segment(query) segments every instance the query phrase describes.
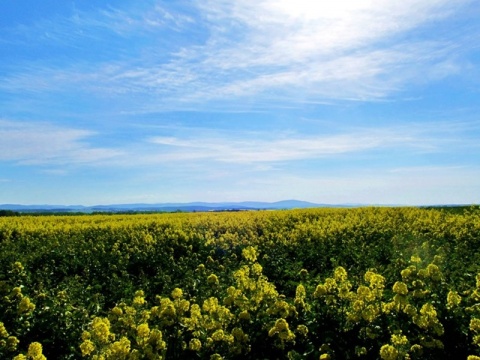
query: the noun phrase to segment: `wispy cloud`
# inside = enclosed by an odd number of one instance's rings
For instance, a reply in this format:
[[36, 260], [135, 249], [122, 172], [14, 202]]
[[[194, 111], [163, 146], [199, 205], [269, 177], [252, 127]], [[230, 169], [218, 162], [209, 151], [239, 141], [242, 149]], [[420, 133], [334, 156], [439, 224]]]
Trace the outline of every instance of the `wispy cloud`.
[[[152, 128], [150, 137], [142, 138], [132, 138], [120, 148], [100, 146], [95, 145], [96, 136], [106, 137], [93, 131], [54, 125], [50, 123], [18, 122], [0, 120], [0, 161], [26, 165], [83, 167], [84, 166], [106, 166], [110, 168], [131, 168], [156, 165], [181, 168], [189, 167], [195, 171], [196, 167], [214, 167], [219, 165], [247, 167], [256, 172], [275, 171], [297, 161], [310, 160], [322, 160], [346, 158], [352, 159], [361, 155], [377, 157], [390, 151], [401, 151], [404, 155], [408, 153], [422, 156], [426, 154], [442, 154], [446, 152], [472, 150], [480, 148], [476, 140], [463, 136], [466, 132], [478, 129], [479, 123], [441, 123], [405, 124], [379, 128], [366, 126], [341, 130], [328, 134], [317, 132], [304, 133], [280, 131], [276, 132], [256, 131], [221, 130], [212, 128], [190, 127], [186, 128], [166, 127]], [[65, 172], [61, 169], [47, 169], [51, 174]], [[221, 167], [214, 171], [225, 172]]]
[[[369, 101], [381, 99], [400, 92], [407, 83], [429, 82], [457, 73], [463, 65], [457, 61], [459, 50], [468, 51], [469, 46], [462, 43], [461, 36], [454, 39], [431, 36], [425, 30], [435, 21], [440, 22], [473, 1], [465, 0], [454, 2], [443, 0], [393, 2], [389, 1], [360, 1], [314, 2], [306, 0], [292, 1], [215, 1], [198, 2], [197, 9], [205, 35], [200, 39], [186, 40], [192, 31], [188, 26], [195, 21], [180, 9], [171, 11], [166, 4], [160, 3], [136, 8], [131, 12], [124, 9], [107, 9], [94, 14], [82, 13], [68, 20], [72, 27], [65, 36], [74, 36], [74, 31], [89, 29], [93, 35], [97, 27], [106, 27], [119, 35], [142, 30], [144, 46], [129, 50], [113, 61], [89, 61], [85, 59], [57, 68], [40, 63], [24, 71], [18, 71], [3, 78], [1, 88], [5, 91], [75, 91], [127, 98], [134, 94], [143, 94], [140, 100], [127, 103], [138, 111], [160, 111], [164, 109], [209, 106], [212, 102], [238, 100], [248, 97], [258, 104], [277, 105], [286, 101], [291, 103], [332, 99]], [[184, 42], [163, 49], [154, 39], [162, 34], [160, 29], [166, 24], [184, 34]]]
[[31, 23], [24, 23], [4, 30], [16, 35], [15, 42], [31, 41], [45, 45], [59, 45], [75, 47], [79, 41], [86, 40], [103, 40], [112, 34], [122, 37], [131, 37], [147, 34], [166, 29], [181, 31], [193, 23], [195, 19], [175, 8], [179, 6], [167, 6], [160, 1], [149, 1], [142, 4], [128, 5], [122, 8], [113, 6], [92, 8], [88, 11], [80, 9], [73, 4], [68, 16], [51, 14], [52, 16], [38, 19]]
[[26, 165], [90, 165], [118, 157], [122, 152], [118, 150], [101, 147], [96, 147], [89, 144], [87, 139], [95, 135], [92, 131], [81, 130], [58, 126], [47, 123], [17, 122], [6, 120], [0, 120], [0, 161], [6, 161]]
[[223, 139], [219, 138], [213, 139], [185, 139], [158, 137], [149, 140], [153, 143], [167, 147], [169, 152], [177, 157], [196, 159], [201, 158], [233, 163], [254, 163], [287, 161], [325, 157], [348, 153], [352, 153], [385, 146], [395, 139], [398, 143], [399, 138], [383, 137], [372, 135], [362, 134], [361, 136], [349, 134], [326, 137], [305, 137], [255, 140]]
[[360, 154], [370, 152], [377, 155], [382, 152], [390, 150], [400, 150], [404, 153], [421, 154], [441, 154], [447, 151], [452, 151], [452, 147], [475, 147], [475, 144], [458, 135], [472, 128], [478, 128], [478, 124], [467, 123], [461, 124], [440, 123], [408, 124], [379, 128], [370, 127], [354, 128], [328, 135], [316, 134], [284, 133], [267, 133], [217, 132], [195, 129], [191, 129], [182, 136], [153, 136], [147, 140], [157, 146], [157, 148], [149, 148], [152, 158], [162, 162], [186, 160], [205, 160], [236, 164], [271, 164], [301, 160], [337, 158], [344, 155], [354, 156]]

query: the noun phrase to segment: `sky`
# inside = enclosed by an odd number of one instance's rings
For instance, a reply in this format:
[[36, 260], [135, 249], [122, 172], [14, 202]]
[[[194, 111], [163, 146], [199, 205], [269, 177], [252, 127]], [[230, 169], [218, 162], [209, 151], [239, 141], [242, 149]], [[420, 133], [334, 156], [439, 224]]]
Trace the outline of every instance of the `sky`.
[[480, 203], [480, 4], [478, 0], [335, 0], [268, 0], [136, 1], [0, 0], [0, 204], [40, 204], [85, 205], [134, 203], [304, 200], [324, 204], [381, 204], [412, 205]]

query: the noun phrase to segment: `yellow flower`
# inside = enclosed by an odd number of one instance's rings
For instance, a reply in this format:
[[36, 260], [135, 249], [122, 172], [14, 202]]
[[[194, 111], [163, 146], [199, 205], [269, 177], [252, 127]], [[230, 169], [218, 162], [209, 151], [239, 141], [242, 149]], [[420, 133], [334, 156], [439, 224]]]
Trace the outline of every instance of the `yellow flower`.
[[440, 280], [441, 276], [441, 274], [440, 270], [438, 266], [434, 264], [429, 264], [426, 269], [429, 276], [430, 277], [434, 280]]
[[23, 297], [19, 304], [18, 311], [19, 314], [28, 313], [29, 313], [33, 312], [35, 308], [35, 304], [32, 303], [29, 298], [25, 296], [26, 297]]
[[379, 308], [374, 306], [370, 304], [363, 310], [362, 315], [363, 319], [369, 322], [373, 322], [377, 316], [378, 316], [380, 311]]
[[201, 349], [202, 345], [200, 340], [196, 338], [194, 338], [190, 340], [189, 345], [189, 349], [193, 351], [199, 351]]
[[20, 342], [17, 337], [13, 336], [9, 336], [6, 341], [6, 346], [9, 351], [14, 351], [16, 350], [18, 345]]
[[397, 349], [391, 345], [387, 344], [388, 345], [383, 345], [380, 350], [380, 355], [382, 359], [387, 360], [397, 360], [399, 353]]
[[253, 246], [248, 246], [242, 250], [242, 255], [244, 259], [250, 262], [255, 262], [257, 258], [257, 254], [255, 248], [251, 247]]
[[14, 287], [12, 290], [12, 295], [15, 297], [21, 298], [23, 296], [21, 290], [21, 288], [19, 287]]
[[325, 281], [324, 285], [327, 293], [333, 293], [337, 287], [337, 283], [335, 279], [333, 278], [327, 278]]
[[166, 325], [172, 325], [174, 322], [177, 314], [176, 309], [173, 302], [168, 298], [162, 298], [160, 304], [160, 312], [159, 316]]
[[357, 312], [361, 312], [363, 309], [365, 305], [363, 300], [355, 300], [352, 306], [354, 311]]
[[402, 282], [398, 281], [393, 285], [393, 291], [397, 294], [403, 295], [407, 295], [408, 293], [408, 289], [406, 284]]
[[245, 310], [241, 312], [240, 311], [239, 318], [242, 320], [250, 320], [250, 315], [248, 311], [246, 310]]
[[299, 284], [296, 289], [296, 293], [294, 301], [295, 305], [300, 308], [306, 308], [307, 311], [308, 309], [308, 305], [305, 303], [306, 293], [305, 287], [301, 284]]
[[207, 277], [207, 283], [211, 285], [218, 285], [219, 283], [218, 277], [214, 274], [212, 274]]
[[187, 300], [183, 299], [181, 300], [176, 300], [176, 304], [177, 310], [178, 310], [180, 314], [182, 314], [188, 311], [190, 307], [190, 302]]
[[141, 338], [148, 338], [150, 334], [150, 330], [148, 324], [144, 323], [137, 326], [137, 336]]
[[82, 356], [86, 356], [90, 355], [94, 350], [95, 352], [95, 346], [92, 341], [88, 340], [84, 340], [82, 344], [80, 345], [80, 349], [82, 353]]
[[257, 276], [261, 275], [263, 270], [262, 266], [258, 263], [254, 263], [252, 266], [252, 273]]
[[409, 304], [407, 304], [403, 310], [403, 312], [412, 317], [416, 315], [417, 314], [417, 310], [416, 309], [413, 305]]
[[284, 340], [287, 341], [294, 341], [295, 337], [294, 333], [289, 329], [289, 326], [286, 320], [282, 318], [276, 320], [275, 324], [269, 331], [269, 336], [279, 335], [278, 336], [282, 341]]
[[275, 324], [275, 327], [277, 331], [280, 331], [288, 329], [288, 324], [286, 320], [282, 318], [280, 319], [278, 319]]
[[[218, 307], [218, 299], [214, 297], [207, 298], [204, 302], [202, 307], [205, 312], [213, 313]], [[192, 307], [193, 309], [193, 306]]]
[[166, 348], [166, 343], [167, 342], [163, 341], [163, 335], [161, 331], [157, 329], [153, 329], [150, 333], [150, 337], [149, 340], [152, 345], [158, 350], [161, 350]]
[[42, 346], [41, 344], [37, 342], [34, 342], [29, 345], [29, 346], [27, 354], [27, 358], [34, 360], [46, 360], [46, 358], [42, 353]]
[[469, 328], [473, 331], [473, 332], [478, 333], [480, 332], [480, 319], [476, 318], [472, 318], [470, 322]]
[[10, 335], [9, 334], [6, 329], [3, 322], [0, 322], [0, 338], [6, 338]]
[[213, 333], [211, 337], [212, 337], [213, 341], [222, 341], [224, 338], [224, 333], [222, 329], [218, 329]]
[[420, 269], [417, 274], [418, 274], [419, 279], [420, 278], [428, 278], [429, 274], [427, 269]]
[[109, 346], [108, 350], [109, 354], [108, 358], [115, 359], [125, 359], [130, 352], [130, 346], [131, 346], [130, 342], [126, 337], [122, 337], [120, 340], [115, 342]]
[[334, 271], [334, 279], [339, 282], [345, 281], [346, 280], [348, 275], [347, 274], [346, 270], [343, 267], [339, 266], [341, 267], [337, 267]]
[[232, 334], [235, 340], [242, 342], [246, 342], [248, 341], [248, 337], [243, 331], [241, 328], [233, 328], [232, 330]]
[[13, 268], [15, 272], [20, 273], [24, 271], [24, 268], [21, 262], [18, 261], [13, 264]]
[[121, 317], [119, 316], [123, 315], [123, 311], [120, 307], [116, 306], [111, 310], [111, 313], [115, 315], [116, 316]]
[[93, 319], [92, 328], [92, 332], [95, 337], [102, 343], [106, 344], [111, 336], [110, 331], [110, 323], [108, 319], [99, 317], [97, 317]]
[[411, 346], [410, 351], [410, 352], [414, 354], [421, 355], [423, 351], [423, 350], [422, 346], [418, 344], [415, 344]]
[[308, 333], [308, 327], [304, 325], [298, 325], [296, 331], [298, 333], [304, 336], [306, 336]]
[[447, 296], [447, 308], [450, 309], [451, 309], [459, 305], [462, 299], [459, 294], [455, 291], [449, 291], [448, 295]]
[[318, 298], [326, 294], [327, 292], [327, 290], [325, 286], [321, 284], [317, 285], [316, 289], [313, 295], [314, 295], [315, 298]]
[[408, 344], [408, 340], [406, 336], [404, 335], [398, 334], [394, 334], [391, 336], [391, 340], [392, 344], [399, 346]]
[[296, 293], [295, 298], [301, 299], [305, 299], [306, 295], [306, 291], [304, 286], [301, 284], [299, 284], [296, 289]]
[[205, 270], [205, 266], [204, 264], [200, 264], [197, 268], [196, 271], [201, 272], [203, 272]]
[[174, 299], [179, 299], [183, 297], [183, 292], [180, 288], [176, 288], [172, 291], [171, 296]]
[[375, 296], [371, 289], [368, 287], [362, 285], [357, 288], [357, 293], [358, 297], [362, 300], [370, 301], [374, 301], [375, 300]]
[[133, 301], [133, 305], [140, 306], [145, 304], [146, 302], [144, 296], [145, 296], [143, 291], [141, 290], [137, 291], [136, 290], [135, 295]]

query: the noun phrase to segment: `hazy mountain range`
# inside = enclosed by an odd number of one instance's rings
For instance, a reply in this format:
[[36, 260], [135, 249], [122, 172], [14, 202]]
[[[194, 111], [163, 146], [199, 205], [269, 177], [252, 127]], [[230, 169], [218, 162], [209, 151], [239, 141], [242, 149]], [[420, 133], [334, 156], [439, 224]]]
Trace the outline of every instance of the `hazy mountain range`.
[[22, 212], [83, 212], [87, 213], [92, 212], [129, 212], [162, 211], [168, 212], [181, 211], [187, 212], [200, 211], [223, 211], [273, 209], [315, 208], [320, 207], [346, 207], [355, 205], [341, 205], [319, 204], [304, 201], [294, 200], [286, 200], [275, 202], [257, 202], [253, 201], [239, 202], [221, 202], [217, 203], [203, 202], [177, 203], [165, 203], [147, 204], [143, 203], [129, 204], [96, 205], [92, 206], [74, 205], [52, 205], [48, 204], [32, 205], [4, 204], [0, 205], [0, 210], [8, 210]]

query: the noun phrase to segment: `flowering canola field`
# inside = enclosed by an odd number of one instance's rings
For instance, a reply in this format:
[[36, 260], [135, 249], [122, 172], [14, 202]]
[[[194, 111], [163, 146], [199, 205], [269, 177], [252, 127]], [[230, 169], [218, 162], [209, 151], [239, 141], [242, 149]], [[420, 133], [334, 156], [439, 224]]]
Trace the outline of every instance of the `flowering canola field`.
[[217, 213], [0, 217], [0, 359], [393, 359], [480, 359], [480, 211], [477, 206], [457, 212], [437, 209], [395, 208], [324, 209]]

